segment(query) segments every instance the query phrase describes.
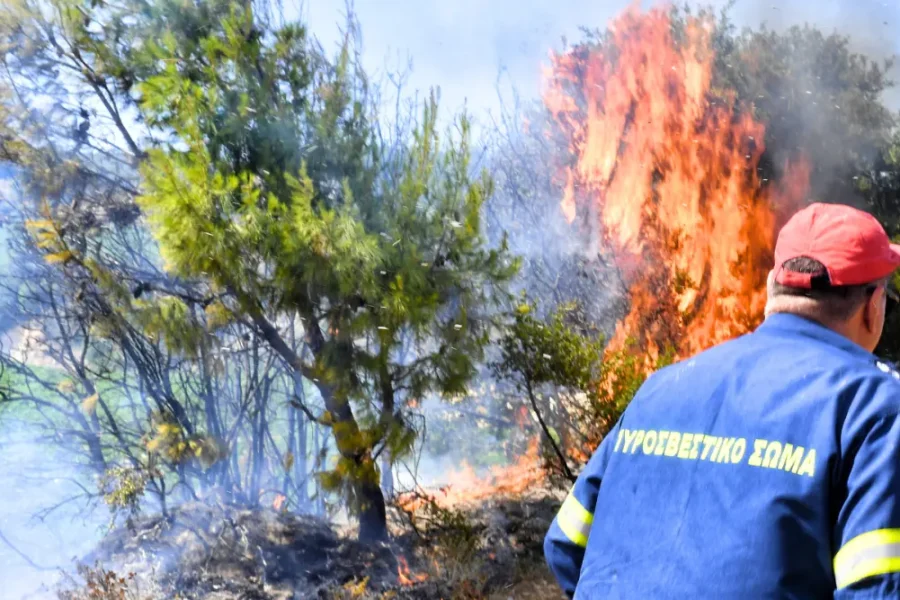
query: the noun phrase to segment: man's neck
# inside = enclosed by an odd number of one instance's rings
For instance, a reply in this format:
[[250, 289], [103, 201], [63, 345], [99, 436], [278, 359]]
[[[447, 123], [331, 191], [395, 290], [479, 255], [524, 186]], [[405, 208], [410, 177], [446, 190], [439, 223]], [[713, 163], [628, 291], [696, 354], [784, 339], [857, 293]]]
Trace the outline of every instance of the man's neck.
[[855, 334], [856, 330], [851, 322], [836, 322], [833, 320], [824, 319], [816, 310], [810, 310], [809, 306], [798, 305], [792, 306], [782, 306], [780, 301], [777, 306], [766, 306], [766, 318], [776, 314], [788, 314], [811, 321], [836, 333], [849, 340], [858, 346], [863, 347], [860, 343]]

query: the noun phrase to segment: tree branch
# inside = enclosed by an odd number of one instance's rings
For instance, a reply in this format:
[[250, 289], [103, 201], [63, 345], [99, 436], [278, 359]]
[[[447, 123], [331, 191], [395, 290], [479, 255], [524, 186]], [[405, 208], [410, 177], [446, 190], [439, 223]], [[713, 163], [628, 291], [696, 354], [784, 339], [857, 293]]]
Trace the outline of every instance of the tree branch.
[[556, 442], [550, 433], [548, 428], [538, 407], [531, 384], [530, 380], [526, 375], [525, 380], [525, 387], [533, 410], [543, 431], [553, 448], [556, 454], [559, 459], [565, 475], [570, 482], [575, 482], [576, 478], [573, 474], [568, 465], [565, 456]]

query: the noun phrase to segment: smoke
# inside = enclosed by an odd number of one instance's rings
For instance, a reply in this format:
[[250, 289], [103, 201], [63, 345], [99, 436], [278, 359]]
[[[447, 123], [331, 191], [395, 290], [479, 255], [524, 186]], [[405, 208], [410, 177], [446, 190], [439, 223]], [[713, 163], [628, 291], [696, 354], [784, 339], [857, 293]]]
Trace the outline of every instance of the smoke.
[[[355, 8], [364, 36], [364, 64], [373, 72], [382, 72], [398, 65], [398, 59], [412, 58], [413, 69], [408, 88], [422, 92], [433, 86], [441, 86], [445, 116], [465, 106], [486, 126], [500, 114], [503, 100], [498, 95], [498, 82], [507, 102], [513, 90], [527, 98], [537, 98], [541, 83], [541, 63], [546, 63], [549, 49], [561, 49], [563, 37], [571, 43], [580, 39], [582, 28], [604, 28], [609, 20], [634, 3], [630, 0], [614, 0], [587, 3], [580, 0], [558, 0], [550, 2], [507, 0], [430, 3], [413, 0], [399, 0], [386, 4], [377, 0], [357, 0]], [[900, 23], [900, 4], [888, 0], [704, 0], [688, 0], [691, 6], [710, 6], [719, 11], [733, 3], [729, 13], [737, 26], [757, 28], [763, 24], [777, 30], [808, 23], [827, 33], [834, 31], [851, 36], [853, 49], [879, 59], [900, 53], [900, 39], [894, 34]], [[317, 0], [292, 9], [307, 19], [313, 32], [327, 45], [337, 42], [345, 0]], [[900, 109], [900, 93], [895, 90], [886, 97], [894, 109]], [[644, 0], [638, 3], [647, 8], [661, 2]]]
[[[777, 31], [782, 31], [792, 26], [808, 24], [822, 30], [826, 35], [833, 32], [850, 37], [850, 48], [878, 62], [896, 56], [900, 51], [900, 40], [895, 33], [900, 25], [900, 4], [886, 0], [824, 0], [813, 3], [803, 0], [737, 0], [731, 12], [736, 23], [740, 26], [758, 27], [763, 24]], [[900, 90], [896, 87], [885, 92], [884, 100], [891, 110], [900, 110]], [[896, 65], [888, 72], [891, 79], [900, 83], [900, 65]], [[726, 5], [725, 0], [715, 0], [715, 4]]]
[[53, 444], [36, 441], [38, 432], [26, 426], [15, 424], [11, 410], [0, 413], [0, 457], [0, 555], [0, 580], [4, 581], [2, 596], [6, 598], [27, 599], [56, 598], [54, 589], [65, 573], [72, 571], [78, 559], [86, 554], [102, 535], [106, 511], [85, 497], [85, 491], [96, 487], [91, 478], [74, 465], [64, 451]]
[[[474, 116], [479, 143], [495, 135], [509, 135], [506, 110], [520, 101], [522, 106], [538, 100], [542, 84], [542, 67], [548, 65], [548, 53], [583, 39], [583, 29], [601, 29], [626, 8], [636, 3], [644, 9], [661, 4], [662, 0], [638, 0], [526, 2], [498, 0], [492, 2], [424, 3], [413, 0], [400, 0], [387, 4], [373, 0], [357, 0], [354, 7], [363, 35], [363, 64], [373, 73], [385, 73], [410, 58], [412, 69], [407, 79], [407, 94], [421, 93], [434, 86], [441, 86], [443, 119], [448, 120], [463, 106]], [[716, 11], [726, 10], [737, 29], [766, 27], [780, 33], [795, 25], [809, 24], [827, 35], [834, 33], [850, 37], [850, 49], [879, 62], [900, 52], [900, 40], [894, 33], [900, 22], [900, 4], [889, 0], [825, 0], [813, 3], [808, 0], [685, 0], [692, 8], [709, 7]], [[529, 218], [540, 227], [528, 227], [508, 211], [496, 224], [509, 230], [512, 249], [527, 261], [526, 269], [532, 266], [550, 273], [581, 269], [568, 263], [594, 257], [584, 255], [577, 241], [568, 237], [558, 218], [559, 190], [547, 186], [527, 170], [539, 164], [546, 170], [547, 162], [532, 161], [543, 149], [524, 147], [499, 157], [493, 156], [500, 195], [505, 185], [528, 190], [542, 212]], [[845, 141], [828, 135], [830, 113], [821, 109], [828, 97], [810, 106], [800, 121], [781, 129], [790, 137], [798, 129], [815, 132], [818, 151], [813, 193], [852, 202], [854, 182], [850, 173], [835, 187], [832, 177], [819, 177], [847, 169], [850, 152], [868, 153], [871, 149], [848, 146]], [[297, 9], [326, 47], [337, 42], [346, 0], [307, 2]], [[611, 286], [600, 271], [588, 268], [584, 284], [592, 286], [598, 315], [613, 298], [608, 295]], [[881, 97], [890, 110], [900, 110], [900, 88], [889, 88]], [[808, 76], [804, 89], [816, 95], [816, 79]], [[781, 168], [791, 152], [778, 153], [775, 158]], [[889, 78], [900, 79], [897, 65], [888, 72]]]

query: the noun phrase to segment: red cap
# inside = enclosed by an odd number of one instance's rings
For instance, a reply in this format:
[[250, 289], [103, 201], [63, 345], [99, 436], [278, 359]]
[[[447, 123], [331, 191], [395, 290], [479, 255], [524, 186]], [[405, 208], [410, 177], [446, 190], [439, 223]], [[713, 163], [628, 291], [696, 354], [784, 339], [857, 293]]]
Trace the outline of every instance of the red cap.
[[787, 222], [778, 235], [775, 251], [776, 281], [786, 287], [811, 288], [814, 275], [784, 270], [783, 266], [786, 261], [802, 257], [814, 259], [826, 267], [830, 286], [860, 285], [873, 282], [890, 275], [900, 266], [900, 245], [892, 245], [884, 229], [872, 215], [846, 205], [813, 203], [797, 213]]

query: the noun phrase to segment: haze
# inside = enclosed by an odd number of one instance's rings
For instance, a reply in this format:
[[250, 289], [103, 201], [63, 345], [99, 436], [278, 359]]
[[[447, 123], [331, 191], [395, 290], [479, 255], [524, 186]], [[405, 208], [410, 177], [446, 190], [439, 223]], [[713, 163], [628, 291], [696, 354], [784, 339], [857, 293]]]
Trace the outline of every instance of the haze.
[[[366, 66], [373, 72], [397, 69], [411, 59], [413, 68], [409, 81], [410, 90], [427, 91], [430, 86], [440, 85], [444, 109], [461, 109], [465, 104], [479, 120], [488, 118], [488, 112], [496, 115], [501, 104], [497, 88], [509, 102], [512, 85], [524, 97], [536, 96], [540, 87], [540, 68], [551, 48], [562, 48], [562, 38], [577, 42], [582, 27], [600, 28], [632, 2], [618, 0], [463, 0], [434, 2], [419, 0], [356, 0], [355, 9], [362, 28]], [[783, 28], [807, 22], [827, 32], [836, 31], [851, 36], [854, 48], [877, 59], [900, 53], [900, 39], [895, 35], [900, 22], [900, 3], [877, 0], [736, 0], [730, 13], [737, 26]], [[314, 33], [327, 45], [338, 41], [338, 24], [343, 22], [344, 0], [314, 0], [299, 8]], [[692, 1], [688, 4], [711, 6], [719, 10], [730, 4], [729, 0]], [[892, 107], [900, 108], [900, 94], [893, 92], [890, 99]], [[645, 8], [659, 3], [646, 1], [637, 3]], [[897, 79], [895, 67], [891, 73]]]

